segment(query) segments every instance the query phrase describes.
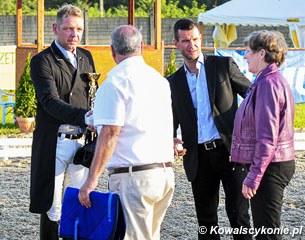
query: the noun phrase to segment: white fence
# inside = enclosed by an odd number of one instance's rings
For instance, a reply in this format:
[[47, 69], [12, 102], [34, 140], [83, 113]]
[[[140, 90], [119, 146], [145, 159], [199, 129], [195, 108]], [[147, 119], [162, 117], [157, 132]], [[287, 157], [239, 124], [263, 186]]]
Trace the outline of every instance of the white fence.
[[31, 156], [31, 152], [32, 138], [0, 138], [0, 158], [4, 158], [2, 159], [6, 160], [9, 158], [24, 157], [29, 157]]
[[[1, 159], [8, 160], [9, 158], [24, 157], [29, 157], [31, 156], [31, 152], [32, 138], [0, 138], [0, 161]], [[305, 150], [305, 132], [300, 132], [302, 133], [295, 133], [295, 150], [297, 151], [301, 151]]]

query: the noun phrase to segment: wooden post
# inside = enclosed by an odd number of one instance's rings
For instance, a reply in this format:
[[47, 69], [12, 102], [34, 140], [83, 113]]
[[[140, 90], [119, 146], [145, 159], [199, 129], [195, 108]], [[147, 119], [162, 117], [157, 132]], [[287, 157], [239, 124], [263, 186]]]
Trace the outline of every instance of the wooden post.
[[17, 0], [16, 5], [17, 8], [16, 13], [16, 37], [17, 47], [21, 46], [22, 44], [22, 0]]
[[155, 0], [154, 12], [154, 16], [155, 20], [154, 19], [155, 25], [155, 48], [157, 49], [161, 49], [161, 30], [161, 0]]
[[135, 15], [134, 17], [135, 9], [135, 0], [128, 0], [128, 24], [133, 25], [135, 25]]
[[89, 45], [89, 20], [88, 13], [88, 9], [87, 5], [84, 9], [84, 36], [83, 34], [84, 38], [84, 45]]
[[37, 44], [38, 52], [39, 52], [43, 49], [44, 41], [44, 0], [38, 0], [37, 3]]

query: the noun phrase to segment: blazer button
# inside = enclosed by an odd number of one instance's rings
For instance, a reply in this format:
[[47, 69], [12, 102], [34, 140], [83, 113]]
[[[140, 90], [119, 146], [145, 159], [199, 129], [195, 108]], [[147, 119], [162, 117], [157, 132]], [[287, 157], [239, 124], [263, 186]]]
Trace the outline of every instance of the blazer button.
[[74, 94], [71, 92], [70, 95], [71, 96]]

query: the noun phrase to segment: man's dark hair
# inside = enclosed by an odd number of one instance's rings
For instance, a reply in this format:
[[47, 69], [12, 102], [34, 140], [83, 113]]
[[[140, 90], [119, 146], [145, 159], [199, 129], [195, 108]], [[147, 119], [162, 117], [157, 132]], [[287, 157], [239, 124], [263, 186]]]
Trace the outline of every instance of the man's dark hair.
[[198, 28], [198, 26], [193, 20], [185, 18], [186, 19], [181, 19], [176, 22], [174, 26], [174, 37], [177, 42], [179, 39], [178, 30], [191, 30], [195, 28], [195, 27]]

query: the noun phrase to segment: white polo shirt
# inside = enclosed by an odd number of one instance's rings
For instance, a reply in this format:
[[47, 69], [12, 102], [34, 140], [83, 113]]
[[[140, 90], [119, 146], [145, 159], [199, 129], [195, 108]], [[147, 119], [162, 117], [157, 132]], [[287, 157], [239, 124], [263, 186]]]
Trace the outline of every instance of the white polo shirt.
[[96, 94], [94, 113], [94, 123], [97, 128], [103, 125], [113, 125], [122, 127], [114, 153], [109, 162], [107, 168], [132, 166], [160, 162], [166, 162], [173, 161], [174, 156], [173, 147], [173, 125], [170, 90], [168, 81], [163, 77], [154, 69], [146, 64], [141, 56], [135, 56], [126, 59], [113, 68], [108, 74], [107, 78], [98, 90]]

